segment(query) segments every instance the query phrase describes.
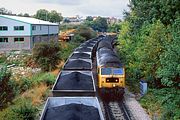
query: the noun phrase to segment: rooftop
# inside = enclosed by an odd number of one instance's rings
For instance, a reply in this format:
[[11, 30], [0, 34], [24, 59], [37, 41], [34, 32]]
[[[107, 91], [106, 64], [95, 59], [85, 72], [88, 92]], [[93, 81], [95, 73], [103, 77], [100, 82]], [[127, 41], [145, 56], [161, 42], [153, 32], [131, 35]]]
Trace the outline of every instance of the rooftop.
[[11, 19], [26, 23], [30, 24], [34, 24], [45, 25], [59, 25], [57, 23], [53, 23], [46, 21], [41, 20], [30, 17], [24, 17], [16, 16], [4, 15], [0, 15], [0, 17], [8, 18]]

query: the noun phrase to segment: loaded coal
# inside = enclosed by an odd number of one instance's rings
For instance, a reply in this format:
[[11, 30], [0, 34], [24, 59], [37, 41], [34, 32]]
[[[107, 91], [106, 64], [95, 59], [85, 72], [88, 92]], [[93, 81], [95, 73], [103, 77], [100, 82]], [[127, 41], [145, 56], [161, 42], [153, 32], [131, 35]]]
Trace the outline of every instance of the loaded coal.
[[44, 120], [100, 120], [100, 116], [97, 108], [96, 108], [92, 106], [88, 106], [83, 104], [79, 104], [71, 103], [73, 104], [69, 104], [55, 107], [48, 108], [45, 115]]
[[91, 90], [95, 89], [93, 87], [93, 81], [91, 76], [89, 75], [83, 74], [80, 72], [72, 72], [72, 73], [60, 76], [58, 79], [58, 80], [57, 84], [56, 84], [54, 89], [57, 90]]
[[73, 69], [84, 70], [91, 69], [91, 63], [86, 61], [77, 59], [78, 60], [69, 60], [64, 67], [64, 69]]
[[113, 50], [113, 48], [111, 43], [112, 42], [103, 40], [98, 43], [98, 47], [97, 50], [101, 49], [102, 48], [107, 48]]
[[79, 48], [75, 51], [80, 52], [91, 52], [92, 51], [91, 48], [83, 47], [81, 48]]
[[86, 59], [90, 59], [90, 55], [86, 53], [74, 53], [71, 57], [71, 59], [79, 59], [77, 58]]

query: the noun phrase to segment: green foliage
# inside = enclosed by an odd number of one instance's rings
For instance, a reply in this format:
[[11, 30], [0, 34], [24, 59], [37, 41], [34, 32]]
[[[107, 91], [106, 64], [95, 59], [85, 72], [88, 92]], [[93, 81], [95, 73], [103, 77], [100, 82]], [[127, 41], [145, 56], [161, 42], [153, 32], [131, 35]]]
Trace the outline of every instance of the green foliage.
[[[80, 43], [78, 41], [77, 43], [74, 37], [74, 40], [70, 42], [66, 43], [65, 43], [62, 45], [63, 49], [61, 52], [61, 56], [62, 60], [66, 61], [75, 48], [77, 48], [78, 47]], [[65, 45], [64, 46], [64, 44], [65, 44]], [[66, 46], [66, 47], [65, 48], [65, 46]]]
[[4, 63], [6, 61], [7, 57], [4, 55], [0, 55], [0, 64]]
[[58, 23], [63, 20], [63, 16], [62, 18], [61, 13], [56, 12], [58, 11], [52, 10], [49, 14], [49, 21], [51, 22]]
[[50, 73], [40, 73], [35, 75], [31, 78], [31, 80], [33, 83], [33, 85], [38, 85], [36, 84], [44, 83], [48, 86], [50, 86], [54, 84], [56, 78], [57, 77]]
[[141, 105], [145, 108], [146, 108], [149, 114], [150, 114], [152, 118], [154, 114], [159, 113], [159, 118], [163, 120], [175, 120], [180, 119], [180, 113], [179, 115], [180, 107], [180, 98], [179, 100], [180, 95], [180, 91], [175, 90], [177, 89], [169, 88], [165, 88], [163, 89], [150, 89], [148, 90], [148, 94], [140, 100]]
[[0, 109], [5, 107], [9, 101], [10, 103], [13, 98], [14, 98], [15, 94], [13, 90], [13, 84], [11, 84], [10, 79], [11, 73], [7, 71], [7, 70], [6, 66], [5, 66], [1, 68], [0, 71]]
[[179, 87], [180, 89], [180, 38], [179, 34], [180, 28], [180, 18], [176, 20], [171, 29], [172, 39], [170, 42], [166, 43], [165, 47], [165, 51], [164, 52], [160, 57], [160, 61], [161, 65], [158, 69], [157, 73], [159, 78], [161, 78], [161, 82], [166, 86], [173, 87]]
[[[171, 86], [175, 87], [179, 87], [179, 57], [179, 41], [180, 41], [178, 36], [179, 32], [179, 24], [178, 20], [178, 16], [173, 16], [172, 10], [175, 14], [179, 14], [177, 4], [179, 4], [179, 1], [162, 1], [164, 0], [158, 1], [156, 0], [152, 2], [148, 1], [142, 1], [133, 0], [131, 3], [131, 11], [126, 17], [125, 21], [121, 23], [121, 32], [119, 36], [120, 45], [118, 46], [121, 58], [122, 58], [126, 65], [127, 71], [127, 79], [133, 79], [137, 80], [142, 79], [146, 79], [151, 87], [167, 87]], [[163, 11], [166, 9], [168, 11]]]
[[79, 26], [76, 30], [75, 34], [79, 35], [84, 38], [86, 39], [84, 40], [88, 40], [96, 36], [96, 33], [90, 28], [86, 26], [82, 25], [80, 26]]
[[85, 21], [85, 25], [89, 26], [90, 27], [94, 30], [100, 32], [106, 32], [108, 28], [107, 18], [106, 20], [106, 18], [98, 17], [99, 18], [95, 18], [97, 19], [93, 21], [88, 19]]
[[45, 9], [41, 9], [39, 10], [38, 10], [34, 16], [35, 18], [43, 20], [52, 22], [56, 23], [60, 23], [58, 22], [62, 21], [63, 17], [62, 18], [61, 13], [56, 12], [58, 11], [53, 10], [49, 12], [49, 11]]
[[7, 108], [3, 109], [0, 113], [0, 120], [34, 120], [36, 119], [36, 115], [38, 111], [37, 107], [33, 105], [32, 105], [31, 101], [30, 101], [27, 99], [21, 98], [19, 98], [13, 101], [15, 103]]
[[86, 19], [86, 21], [93, 21], [93, 17], [91, 16], [87, 16]]
[[20, 92], [23, 92], [31, 88], [33, 84], [33, 81], [27, 78], [23, 78], [17, 83], [19, 84]]
[[56, 66], [59, 62], [60, 58], [60, 47], [58, 43], [57, 42], [53, 42], [51, 41], [50, 43], [46, 43], [44, 42], [35, 44], [34, 48], [33, 49], [33, 57], [37, 63], [42, 69], [42, 70], [46, 71], [50, 71], [56, 68]]
[[115, 32], [113, 33], [118, 32], [119, 32], [120, 28], [120, 24], [114, 23], [116, 24], [114, 24], [108, 26], [108, 30], [106, 31], [111, 32]]
[[86, 41], [86, 39], [80, 35], [78, 34], [76, 34], [73, 39], [73, 43], [74, 42], [82, 43]]
[[66, 31], [72, 29], [76, 29], [80, 26], [79, 25], [73, 24], [61, 24], [60, 27], [61, 32], [62, 31]]
[[132, 0], [131, 3], [131, 8], [138, 18], [137, 20], [136, 18], [136, 23], [140, 24], [142, 25], [144, 21], [147, 21], [152, 22], [156, 20], [160, 20], [163, 24], [168, 25], [173, 23], [176, 18], [180, 15], [180, 9], [179, 11], [180, 1], [178, 0], [162, 0], [146, 1]]
[[30, 102], [24, 102], [19, 106], [17, 106], [11, 110], [14, 112], [18, 119], [23, 120], [35, 120], [36, 114], [38, 110], [37, 108], [33, 106]]

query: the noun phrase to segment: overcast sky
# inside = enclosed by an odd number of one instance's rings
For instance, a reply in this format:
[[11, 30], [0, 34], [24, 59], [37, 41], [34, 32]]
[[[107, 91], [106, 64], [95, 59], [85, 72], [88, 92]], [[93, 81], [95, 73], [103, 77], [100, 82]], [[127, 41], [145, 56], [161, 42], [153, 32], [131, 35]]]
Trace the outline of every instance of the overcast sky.
[[123, 16], [123, 12], [124, 10], [128, 10], [127, 4], [129, 3], [129, 0], [0, 0], [0, 6], [12, 11], [12, 12], [16, 14], [21, 13], [28, 13], [31, 15], [35, 14], [38, 9], [56, 10], [57, 11], [61, 13], [62, 13], [63, 16], [73, 16], [77, 15], [84, 16], [102, 16], [115, 17], [122, 18]]

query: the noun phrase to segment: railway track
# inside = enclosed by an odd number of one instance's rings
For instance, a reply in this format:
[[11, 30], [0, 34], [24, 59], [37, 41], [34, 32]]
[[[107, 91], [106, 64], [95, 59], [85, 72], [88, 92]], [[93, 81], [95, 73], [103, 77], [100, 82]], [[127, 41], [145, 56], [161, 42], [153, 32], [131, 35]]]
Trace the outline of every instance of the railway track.
[[118, 102], [119, 101], [114, 101], [106, 102], [108, 101], [103, 101], [104, 112], [106, 120], [132, 120], [128, 112], [128, 111], [125, 106], [123, 102], [124, 101]]

